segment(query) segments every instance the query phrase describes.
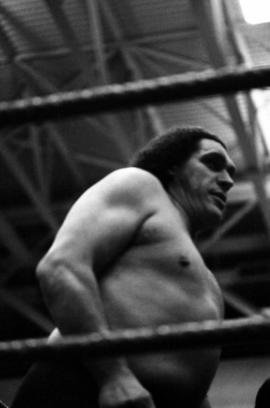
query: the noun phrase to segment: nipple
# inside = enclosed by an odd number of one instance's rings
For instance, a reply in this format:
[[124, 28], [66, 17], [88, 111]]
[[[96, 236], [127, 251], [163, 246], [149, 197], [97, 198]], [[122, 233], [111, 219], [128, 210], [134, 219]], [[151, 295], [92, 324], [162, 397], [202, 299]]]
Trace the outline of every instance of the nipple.
[[188, 267], [190, 264], [189, 260], [185, 256], [181, 256], [178, 261], [178, 264], [182, 267]]

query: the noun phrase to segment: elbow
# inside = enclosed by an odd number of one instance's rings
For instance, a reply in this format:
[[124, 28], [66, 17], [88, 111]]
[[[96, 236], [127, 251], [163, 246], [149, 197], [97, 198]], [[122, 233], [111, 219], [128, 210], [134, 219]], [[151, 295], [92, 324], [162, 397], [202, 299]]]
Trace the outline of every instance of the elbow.
[[36, 275], [38, 284], [44, 301], [53, 317], [55, 314], [56, 310], [58, 310], [60, 304], [62, 305], [66, 296], [66, 293], [70, 291], [71, 283], [74, 279], [71, 278], [70, 268], [66, 261], [64, 256], [57, 251], [48, 251], [50, 252], [44, 256], [38, 264], [36, 270]]
[[36, 270], [36, 276], [38, 280], [38, 281], [43, 278], [43, 277], [47, 275], [47, 271], [49, 270], [48, 266], [48, 262], [46, 258], [47, 257], [45, 257], [41, 259], [37, 265]]
[[56, 259], [54, 255], [50, 254], [47, 254], [41, 259], [36, 268], [36, 277], [40, 287], [43, 292], [48, 293], [52, 290], [53, 286], [54, 288], [58, 279], [57, 277], [59, 274], [59, 270], [61, 263], [61, 261]]
[[81, 268], [78, 266], [79, 262], [76, 262], [73, 258], [73, 260], [67, 255], [66, 251], [50, 250], [41, 260], [38, 264], [36, 268], [36, 277], [42, 292], [45, 297], [52, 298], [60, 295], [68, 288], [74, 287], [75, 289], [78, 285]]

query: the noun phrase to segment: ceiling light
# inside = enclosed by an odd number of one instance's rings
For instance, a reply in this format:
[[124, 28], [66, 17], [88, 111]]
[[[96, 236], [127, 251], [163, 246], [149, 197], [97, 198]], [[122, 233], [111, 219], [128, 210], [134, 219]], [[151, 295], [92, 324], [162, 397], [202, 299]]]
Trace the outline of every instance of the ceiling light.
[[268, 0], [239, 0], [239, 1], [245, 21], [250, 24], [258, 24], [268, 22], [270, 21], [270, 1]]

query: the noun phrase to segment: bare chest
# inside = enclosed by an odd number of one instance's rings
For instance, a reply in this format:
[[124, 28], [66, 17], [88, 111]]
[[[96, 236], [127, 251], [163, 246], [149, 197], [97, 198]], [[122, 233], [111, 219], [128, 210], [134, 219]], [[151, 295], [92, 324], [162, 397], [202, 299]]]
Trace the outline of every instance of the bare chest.
[[165, 212], [162, 216], [153, 217], [146, 222], [138, 233], [131, 247], [113, 267], [103, 284], [103, 293], [110, 315], [115, 326], [136, 326], [169, 323], [179, 323], [187, 321], [213, 319], [219, 318], [222, 312], [221, 293], [213, 274], [208, 270], [191, 238], [184, 227], [181, 219], [178, 215]]

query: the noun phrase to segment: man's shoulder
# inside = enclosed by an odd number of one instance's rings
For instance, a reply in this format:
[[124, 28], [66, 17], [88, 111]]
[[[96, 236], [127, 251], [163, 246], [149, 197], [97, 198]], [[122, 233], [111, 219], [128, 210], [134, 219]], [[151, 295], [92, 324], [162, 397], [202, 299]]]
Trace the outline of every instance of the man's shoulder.
[[109, 174], [99, 182], [99, 188], [103, 191], [105, 196], [111, 201], [117, 202], [119, 200], [126, 203], [133, 203], [133, 205], [139, 205], [143, 202], [148, 202], [158, 200], [167, 193], [165, 191], [159, 180], [152, 174], [144, 170], [133, 167], [129, 167], [123, 168], [114, 171]]
[[108, 175], [113, 178], [129, 179], [129, 180], [135, 182], [133, 183], [140, 182], [145, 182], [150, 183], [155, 185], [159, 184], [160, 185], [161, 184], [157, 177], [155, 176], [151, 173], [147, 171], [137, 167], [124, 167], [126, 168], [122, 168], [115, 170]]
[[165, 190], [159, 180], [152, 174], [142, 169], [134, 167], [128, 167], [126, 168], [118, 169], [109, 174], [106, 178], [108, 183], [112, 183], [112, 185], [117, 186], [121, 188], [125, 188], [126, 191], [130, 190], [135, 191], [139, 190], [140, 191], [145, 191], [155, 193], [153, 192], [160, 193], [164, 193]]

